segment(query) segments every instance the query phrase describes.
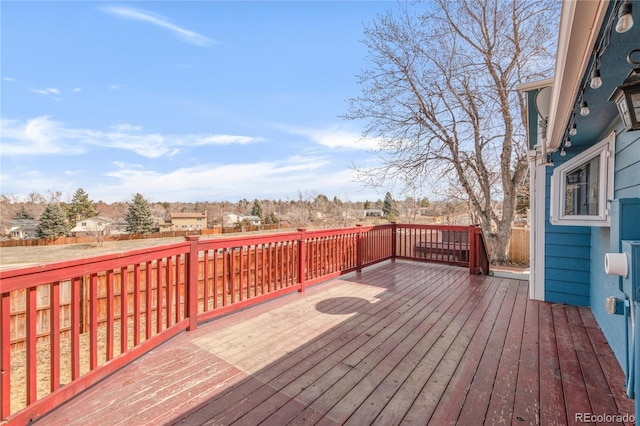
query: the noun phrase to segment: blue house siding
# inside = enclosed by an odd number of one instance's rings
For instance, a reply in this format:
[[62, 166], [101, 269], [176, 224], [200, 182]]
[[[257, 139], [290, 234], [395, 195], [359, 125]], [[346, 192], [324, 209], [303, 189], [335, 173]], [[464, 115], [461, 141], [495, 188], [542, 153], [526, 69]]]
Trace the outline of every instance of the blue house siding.
[[612, 315], [605, 312], [605, 299], [610, 296], [613, 296], [620, 299], [624, 299], [624, 293], [619, 289], [618, 282], [618, 278], [606, 275], [604, 268], [604, 257], [606, 253], [610, 251], [610, 232], [609, 228], [594, 228], [592, 233], [591, 264], [591, 283], [590, 294], [592, 302], [590, 306], [593, 314], [604, 333], [618, 361], [624, 370], [626, 367], [626, 347], [625, 324], [626, 318], [622, 315]]
[[616, 199], [631, 198], [640, 198], [640, 131], [633, 132], [623, 132], [616, 136], [616, 149], [615, 168], [614, 191]]
[[[549, 221], [550, 201], [550, 178], [554, 168], [548, 167], [546, 175], [545, 266], [545, 300], [558, 303], [564, 303], [591, 307], [605, 334], [615, 341], [625, 337], [619, 328], [624, 325], [623, 319], [607, 314], [604, 310], [605, 297], [622, 295], [616, 287], [617, 280], [604, 274], [604, 254], [612, 250], [609, 228], [561, 226], [551, 225]], [[615, 198], [640, 198], [640, 132], [622, 132], [618, 127], [616, 139], [616, 155], [614, 184]], [[573, 150], [565, 157], [555, 157], [556, 167], [581, 152]], [[622, 349], [614, 349], [617, 357]]]
[[[592, 233], [590, 257], [591, 261], [590, 287], [591, 309], [622, 368], [626, 370], [626, 349], [625, 322], [629, 320], [625, 316], [608, 314], [605, 310], [605, 299], [611, 295], [624, 300], [625, 296], [619, 287], [619, 277], [606, 275], [604, 271], [604, 257], [607, 252], [619, 252], [622, 239], [635, 239], [640, 237], [640, 216], [635, 217], [635, 212], [640, 210], [638, 203], [627, 203], [623, 202], [628, 210], [624, 219], [617, 217], [620, 209], [619, 205], [614, 206], [612, 219], [611, 228], [593, 228]], [[622, 132], [618, 127], [616, 136], [614, 190], [614, 195], [617, 200], [633, 198], [640, 198], [640, 132]]]
[[[567, 226], [559, 226], [553, 225], [549, 222], [550, 202], [550, 179], [554, 168], [548, 167], [546, 173], [545, 237], [545, 301], [582, 306], [588, 306], [590, 302], [590, 291], [589, 287], [590, 277], [591, 228], [587, 227]], [[568, 154], [566, 159], [571, 159]]]

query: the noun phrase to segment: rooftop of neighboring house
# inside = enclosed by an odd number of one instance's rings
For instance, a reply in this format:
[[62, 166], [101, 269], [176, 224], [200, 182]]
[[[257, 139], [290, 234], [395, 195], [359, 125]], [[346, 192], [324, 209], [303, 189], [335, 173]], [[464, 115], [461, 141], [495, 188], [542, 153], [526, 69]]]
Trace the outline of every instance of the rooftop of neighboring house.
[[203, 218], [207, 217], [207, 213], [205, 212], [182, 212], [178, 213], [172, 212], [170, 213], [170, 217], [171, 219], [188, 218]]

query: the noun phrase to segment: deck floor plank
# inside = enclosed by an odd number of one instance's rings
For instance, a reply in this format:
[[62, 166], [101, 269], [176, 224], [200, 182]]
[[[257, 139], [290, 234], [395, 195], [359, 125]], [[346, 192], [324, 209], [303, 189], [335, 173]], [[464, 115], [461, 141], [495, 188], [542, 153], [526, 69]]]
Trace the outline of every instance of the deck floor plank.
[[540, 382], [539, 359], [540, 355], [539, 340], [539, 303], [531, 300], [527, 300], [524, 326], [522, 340], [515, 399], [513, 417], [520, 424], [527, 424], [534, 425], [540, 423]]
[[475, 310], [469, 322], [465, 324], [450, 351], [443, 360], [434, 374], [432, 385], [427, 382], [427, 387], [430, 391], [432, 400], [425, 406], [415, 404], [404, 419], [415, 422], [421, 417], [428, 419], [435, 424], [450, 424], [455, 422], [463, 405], [468, 397], [472, 382], [479, 368], [480, 361], [483, 357], [490, 334], [501, 310], [505, 298], [510, 288], [501, 282], [489, 304], [482, 314], [480, 310]]
[[519, 282], [517, 295], [514, 303], [503, 348], [498, 367], [485, 419], [487, 424], [496, 425], [502, 425], [511, 424], [516, 387], [522, 340], [522, 335], [524, 327], [524, 320], [528, 295], [528, 287], [525, 282]]
[[[322, 377], [322, 385], [314, 388], [308, 388], [301, 394], [297, 398], [310, 405], [312, 412], [301, 412], [298, 418], [304, 417], [306, 422], [313, 422], [316, 417], [329, 411], [337, 404], [383, 359], [419, 324], [429, 315], [431, 309], [424, 309], [425, 303], [415, 303], [418, 298], [411, 302], [407, 301], [404, 306], [393, 312], [389, 313], [387, 317], [391, 322], [376, 331], [371, 333], [371, 337], [355, 350], [341, 360], [340, 364], [349, 367], [348, 373], [329, 374]], [[426, 295], [426, 299], [432, 299], [431, 295]], [[331, 383], [330, 378], [338, 379]]]
[[[439, 285], [444, 288], [445, 280], [439, 280], [440, 274], [426, 276], [433, 279], [433, 284], [425, 286], [415, 281], [411, 283], [407, 282], [402, 291], [398, 292], [391, 297], [370, 306], [371, 316], [357, 316], [333, 330], [327, 335], [315, 340], [312, 345], [292, 355], [263, 371], [259, 372], [259, 377], [265, 381], [263, 386], [245, 390], [244, 393], [233, 390], [223, 397], [231, 400], [239, 392], [242, 399], [253, 392], [258, 392], [266, 399], [274, 394], [276, 390], [286, 385], [299, 387], [299, 392], [305, 389], [311, 389], [313, 383], [318, 377], [323, 378], [331, 367], [339, 363], [340, 359], [333, 355], [334, 351], [341, 349], [347, 354], [360, 343], [367, 341], [367, 334], [371, 335], [377, 330], [385, 327], [385, 323], [378, 321], [379, 318], [394, 310], [396, 305], [415, 298], [419, 293], [424, 292], [436, 294], [433, 290], [435, 285]], [[236, 409], [226, 401], [218, 401], [214, 406], [220, 410], [212, 414], [218, 415], [227, 408]], [[299, 404], [294, 400], [293, 405], [298, 408]], [[184, 423], [188, 423], [194, 419], [190, 419]], [[204, 411], [211, 411], [208, 407]]]
[[[346, 423], [361, 424], [367, 424], [373, 422], [387, 404], [391, 400], [420, 362], [429, 352], [440, 338], [447, 327], [455, 318], [466, 304], [472, 303], [479, 295], [473, 296], [468, 293], [460, 297], [457, 292], [451, 294], [448, 299], [442, 305], [442, 309], [431, 314], [418, 330], [420, 339], [401, 359], [394, 359], [396, 365], [383, 379], [378, 385], [361, 404], [350, 416]], [[405, 348], [399, 348], [400, 354]], [[404, 414], [403, 410], [400, 419]], [[443, 310], [448, 307], [446, 311]]]
[[585, 384], [584, 379], [576, 353], [566, 312], [566, 307], [559, 305], [554, 305], [552, 308], [556, 338], [558, 358], [561, 372], [564, 399], [566, 410], [567, 419], [570, 423], [574, 421], [576, 413], [591, 413], [591, 409]]
[[[592, 314], [587, 308], [581, 307], [579, 310], [585, 329], [594, 352], [597, 356], [601, 370], [607, 382], [617, 408], [614, 412], [633, 413], [635, 408], [634, 401], [626, 397], [625, 380], [620, 381], [620, 377], [617, 373], [619, 369], [615, 356], [613, 353]], [[625, 424], [629, 426], [634, 425], [628, 418]]]
[[371, 267], [329, 282], [308, 287], [305, 293], [291, 294], [200, 325], [196, 330], [178, 335], [42, 418], [38, 424], [103, 425], [211, 424], [264, 425], [415, 424], [572, 424], [576, 413], [611, 414], [633, 414], [633, 402], [625, 397], [623, 373], [589, 310], [529, 300], [527, 282], [495, 277], [469, 276], [467, 269], [446, 265], [398, 260]]
[[[485, 293], [481, 290], [472, 293], [471, 297], [460, 306], [452, 307], [445, 318], [441, 323], [441, 328], [435, 331], [434, 336], [436, 340], [422, 356], [416, 366], [410, 371], [408, 376], [374, 421], [374, 424], [384, 425], [389, 424], [397, 424], [401, 422], [412, 405], [424, 388], [425, 380], [431, 376], [436, 369], [450, 347], [454, 339], [458, 334], [462, 326], [472, 314], [476, 306], [480, 304]], [[354, 425], [358, 420], [354, 418]]]
[[481, 417], [485, 418], [493, 391], [503, 350], [511, 343], [505, 341], [519, 289], [518, 282], [509, 282], [507, 292], [484, 350], [476, 373], [468, 391], [468, 395], [462, 404], [462, 408], [458, 416], [453, 410], [447, 410], [449, 420], [455, 422], [456, 420], [462, 424], [471, 424]]

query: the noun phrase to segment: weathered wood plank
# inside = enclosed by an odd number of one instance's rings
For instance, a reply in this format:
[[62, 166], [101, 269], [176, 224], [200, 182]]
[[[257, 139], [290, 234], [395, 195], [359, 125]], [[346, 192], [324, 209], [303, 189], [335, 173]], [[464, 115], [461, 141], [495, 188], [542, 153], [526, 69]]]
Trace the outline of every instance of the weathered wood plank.
[[[578, 309], [527, 300], [527, 284], [494, 277], [469, 276], [466, 269], [398, 260], [369, 268], [326, 284], [308, 287], [305, 293], [294, 293], [216, 320], [173, 338], [45, 417], [41, 424], [231, 424], [367, 424], [396, 425], [401, 423], [436, 424], [572, 424], [574, 412], [633, 413], [633, 403], [624, 397], [622, 373], [588, 309]], [[334, 256], [332, 245], [316, 244], [316, 255]], [[249, 287], [246, 275], [241, 281], [236, 273], [237, 286]]]
[[513, 416], [513, 407], [515, 396], [524, 324], [524, 320], [528, 295], [528, 287], [526, 282], [522, 281], [518, 284], [518, 290], [509, 322], [503, 350], [501, 355], [489, 404], [486, 415], [485, 422], [492, 425], [511, 424]]
[[[634, 405], [634, 401], [626, 397], [626, 391], [624, 385], [624, 381], [620, 381], [620, 368], [614, 355], [590, 310], [581, 306], [578, 310], [580, 314], [592, 347], [599, 360], [599, 364], [615, 402], [617, 409], [613, 414], [618, 413], [633, 413], [635, 409]], [[629, 421], [626, 425], [633, 425], [635, 422]]]
[[[478, 310], [470, 319], [470, 323], [465, 325], [458, 340], [452, 345], [452, 349], [456, 348], [439, 367], [435, 374], [437, 384], [431, 385], [433, 402], [425, 407], [418, 407], [415, 403], [407, 416], [411, 420], [421, 413], [429, 413], [430, 422], [437, 424], [455, 423], [461, 409], [471, 387], [472, 380], [477, 372], [492, 330], [503, 307], [503, 302], [509, 291], [508, 281], [496, 281], [500, 285], [481, 317]], [[449, 359], [458, 359], [455, 370], [450, 370], [453, 366]], [[444, 379], [447, 375], [452, 378], [447, 383]], [[515, 295], [515, 287], [511, 287], [511, 293]], [[484, 411], [478, 415], [484, 417]], [[463, 346], [467, 341], [467, 347]], [[446, 388], [442, 387], [445, 382]], [[479, 317], [479, 321], [475, 321]]]
[[[356, 347], [358, 340], [366, 336], [372, 327], [384, 327], [377, 320], [376, 315], [386, 312], [392, 312], [396, 304], [413, 297], [421, 291], [429, 291], [429, 287], [409, 278], [403, 279], [393, 279], [392, 275], [386, 276], [394, 267], [382, 274], [378, 271], [372, 271], [385, 282], [393, 282], [398, 285], [398, 291], [393, 293], [388, 299], [384, 299], [374, 305], [370, 309], [371, 317], [359, 316], [316, 339], [310, 344], [302, 347], [284, 359], [277, 362], [264, 371], [259, 372], [259, 376], [265, 383], [269, 383], [268, 389], [261, 386], [255, 386], [257, 381], [251, 381], [242, 384], [236, 389], [231, 390], [214, 403], [217, 408], [214, 413], [207, 409], [208, 415], [212, 416], [221, 412], [253, 392], [260, 391], [266, 398], [276, 390], [290, 384], [293, 380], [298, 380], [295, 386], [303, 389], [312, 382], [313, 372], [321, 377], [332, 364], [333, 359], [328, 356], [338, 349], [347, 346]], [[207, 414], [197, 413], [184, 420], [184, 424], [197, 423], [209, 418]], [[360, 279], [364, 279], [364, 273]]]
[[539, 354], [539, 319], [538, 310], [539, 304], [531, 300], [527, 301], [524, 327], [521, 346], [520, 365], [517, 382], [513, 416], [516, 421], [528, 424], [539, 424], [540, 412]]
[[540, 351], [539, 356], [540, 378], [541, 386], [544, 391], [540, 393], [540, 420], [541, 424], [567, 424], [567, 415], [565, 407], [563, 389], [561, 370], [558, 355], [558, 349], [555, 332], [554, 317], [551, 304], [539, 303], [539, 311]]
[[617, 414], [617, 407], [601, 368], [597, 355], [592, 347], [580, 314], [577, 307], [572, 307], [566, 306], [566, 310], [577, 356], [582, 370], [586, 388], [591, 405], [591, 409], [590, 413], [597, 414]]
[[[455, 317], [443, 332], [433, 347], [423, 358], [373, 423], [382, 425], [389, 424], [396, 424], [403, 420], [410, 422], [424, 423], [428, 421], [439, 400], [451, 376], [444, 378], [444, 370], [448, 369], [452, 374], [457, 364], [473, 334], [485, 311], [489, 306], [495, 294], [497, 281], [488, 278], [482, 287], [469, 286], [472, 293], [478, 293], [479, 297], [474, 302], [465, 304], [460, 315]], [[464, 326], [469, 326], [468, 331], [464, 331]]]
[[[392, 337], [404, 325], [403, 318], [410, 318], [416, 312], [421, 311], [421, 305], [415, 301], [426, 296], [433, 298], [438, 292], [429, 291], [427, 286], [419, 294], [411, 298], [402, 298], [385, 310], [376, 315], [371, 316], [374, 320], [368, 330], [363, 333], [359, 333], [349, 340], [348, 343], [338, 348], [335, 352], [325, 351], [320, 362], [283, 388], [283, 392], [292, 395], [296, 395], [296, 400], [309, 404], [327, 394], [326, 389], [343, 379], [345, 374], [349, 374], [359, 361], [353, 357], [362, 357], [369, 354], [376, 349], [379, 341]], [[274, 380], [269, 382], [272, 387], [279, 388], [280, 381]], [[216, 418], [217, 422], [226, 423], [231, 419], [226, 418]], [[314, 403], [313, 414], [318, 415], [317, 403]], [[237, 414], [241, 412], [237, 406], [232, 410]], [[441, 288], [447, 289], [442, 280], [439, 284]], [[273, 406], [272, 402], [268, 400], [264, 403]], [[376, 305], [371, 305], [370, 309], [377, 309]], [[278, 394], [273, 398], [281, 398]]]
[[[456, 321], [466, 314], [462, 307], [473, 306], [479, 299], [481, 294], [477, 293], [473, 295], [467, 291], [462, 297], [454, 293], [436, 309], [416, 331], [416, 337], [420, 339], [415, 345], [407, 350], [401, 347], [395, 348], [394, 353], [399, 351], [393, 359], [394, 363], [393, 368], [383, 379], [371, 393], [362, 395], [366, 398], [347, 420], [347, 424], [367, 424], [373, 422], [405, 382], [422, 360], [426, 357], [447, 328], [449, 324]], [[406, 406], [404, 410], [396, 410], [395, 414], [401, 418], [406, 411]], [[360, 389], [356, 388], [351, 392], [356, 396], [361, 393]], [[405, 343], [412, 344], [413, 340], [409, 340]], [[374, 371], [370, 374], [375, 377], [376, 372]], [[401, 357], [403, 351], [407, 354]], [[382, 363], [387, 364], [386, 360]]]
[[565, 410], [569, 422], [575, 421], [575, 413], [591, 413], [591, 409], [582, 372], [577, 358], [564, 305], [554, 305], [552, 308], [558, 356], [564, 394]]
[[[485, 418], [497, 378], [498, 369], [501, 358], [512, 344], [506, 338], [518, 291], [518, 281], [509, 281], [506, 294], [483, 353], [477, 370], [462, 406], [459, 417], [455, 415], [455, 410], [444, 411], [446, 419], [463, 424], [471, 424], [480, 417]], [[436, 418], [437, 410], [433, 417]]]

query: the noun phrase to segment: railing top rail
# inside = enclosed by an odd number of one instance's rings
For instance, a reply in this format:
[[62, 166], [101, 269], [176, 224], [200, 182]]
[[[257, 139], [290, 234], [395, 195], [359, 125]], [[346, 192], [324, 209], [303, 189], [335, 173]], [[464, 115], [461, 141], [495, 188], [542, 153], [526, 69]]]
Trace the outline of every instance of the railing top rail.
[[[399, 224], [395, 225], [399, 228], [410, 229], [432, 229], [439, 230], [460, 231], [466, 232], [469, 230], [469, 226], [461, 225], [447, 225], [425, 224]], [[479, 228], [478, 225], [472, 225], [477, 229]]]
[[124, 252], [114, 253], [98, 256], [27, 267], [0, 271], [0, 292], [7, 292], [20, 289], [69, 279], [120, 267], [158, 259], [158, 258], [184, 254], [189, 251], [190, 243], [186, 241], [161, 246], [151, 247]]
[[395, 226], [391, 224], [386, 225], [373, 225], [363, 226], [349, 227], [333, 229], [324, 229], [306, 230], [305, 237], [309, 239], [316, 238], [339, 235], [351, 234], [355, 234], [359, 232], [367, 232], [376, 229], [391, 229]]
[[284, 232], [282, 233], [275, 233], [241, 236], [235, 236], [222, 238], [200, 239], [198, 243], [200, 250], [212, 250], [224, 248], [244, 246], [289, 241], [301, 238], [301, 232]]

